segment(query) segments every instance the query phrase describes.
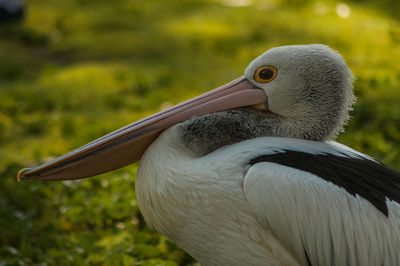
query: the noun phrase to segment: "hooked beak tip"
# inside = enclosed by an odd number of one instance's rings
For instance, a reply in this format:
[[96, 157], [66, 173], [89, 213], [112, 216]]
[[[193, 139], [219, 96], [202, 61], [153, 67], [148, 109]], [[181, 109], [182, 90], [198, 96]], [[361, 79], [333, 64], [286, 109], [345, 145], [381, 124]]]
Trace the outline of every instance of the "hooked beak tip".
[[21, 180], [26, 180], [31, 178], [28, 177], [24, 175], [26, 174], [23, 174], [29, 170], [31, 169], [29, 168], [24, 168], [22, 169], [18, 172], [17, 177], [18, 182], [21, 182]]

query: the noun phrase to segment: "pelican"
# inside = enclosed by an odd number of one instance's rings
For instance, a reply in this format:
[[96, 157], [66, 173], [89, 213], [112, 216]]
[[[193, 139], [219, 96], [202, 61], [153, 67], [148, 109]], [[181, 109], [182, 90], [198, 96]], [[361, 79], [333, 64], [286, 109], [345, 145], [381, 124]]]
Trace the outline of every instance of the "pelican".
[[126, 126], [73, 151], [40, 166], [21, 170], [18, 174], [18, 179], [57, 180], [84, 178], [109, 171], [140, 160], [136, 183], [136, 192], [140, 209], [147, 223], [159, 232], [174, 241], [203, 265], [400, 265], [400, 173], [370, 157], [333, 141], [349, 119], [349, 111], [355, 100], [352, 85], [353, 75], [340, 55], [325, 45], [314, 44], [276, 47], [267, 51], [249, 64], [243, 76], [221, 87]]

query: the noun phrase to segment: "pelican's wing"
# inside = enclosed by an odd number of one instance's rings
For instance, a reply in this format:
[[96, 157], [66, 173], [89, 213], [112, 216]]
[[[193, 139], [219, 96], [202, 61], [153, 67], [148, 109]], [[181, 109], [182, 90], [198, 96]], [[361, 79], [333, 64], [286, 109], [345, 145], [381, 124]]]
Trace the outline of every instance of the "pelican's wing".
[[289, 141], [267, 148], [264, 154], [252, 159], [244, 181], [244, 192], [249, 204], [266, 230], [271, 230], [280, 241], [305, 265], [400, 265], [400, 173], [380, 163], [369, 157], [337, 143], [320, 143], [295, 140], [294, 144]]

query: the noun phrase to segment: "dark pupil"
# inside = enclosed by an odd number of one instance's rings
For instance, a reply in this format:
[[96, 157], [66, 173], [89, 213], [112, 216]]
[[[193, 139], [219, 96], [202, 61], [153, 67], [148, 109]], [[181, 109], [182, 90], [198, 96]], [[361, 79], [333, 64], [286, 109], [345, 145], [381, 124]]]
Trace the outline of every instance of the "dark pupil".
[[264, 69], [259, 72], [259, 77], [262, 79], [267, 80], [271, 78], [272, 76], [273, 78], [274, 72], [274, 71], [268, 68]]

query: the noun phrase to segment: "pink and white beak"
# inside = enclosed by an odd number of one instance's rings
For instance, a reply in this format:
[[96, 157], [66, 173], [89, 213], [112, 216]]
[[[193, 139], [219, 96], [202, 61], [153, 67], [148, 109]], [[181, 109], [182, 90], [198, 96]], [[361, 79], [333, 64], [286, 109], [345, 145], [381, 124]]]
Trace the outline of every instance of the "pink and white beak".
[[267, 97], [265, 93], [262, 89], [256, 87], [245, 78], [241, 77], [225, 85], [165, 110], [128, 125], [104, 136], [68, 153], [37, 167], [22, 169], [18, 174], [18, 180], [36, 179], [39, 180], [61, 180], [78, 179], [93, 176], [119, 168], [138, 161], [151, 143], [155, 140], [162, 131], [178, 123], [189, 119], [193, 117], [240, 107], [267, 103]]

